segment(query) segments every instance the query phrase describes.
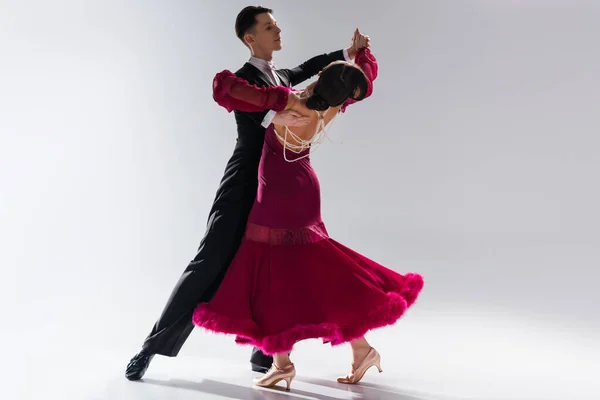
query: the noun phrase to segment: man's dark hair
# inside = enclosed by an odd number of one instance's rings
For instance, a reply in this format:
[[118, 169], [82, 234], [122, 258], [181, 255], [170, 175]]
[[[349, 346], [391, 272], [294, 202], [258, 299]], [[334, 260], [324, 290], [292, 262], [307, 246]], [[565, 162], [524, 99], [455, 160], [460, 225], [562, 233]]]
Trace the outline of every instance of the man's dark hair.
[[[359, 101], [365, 98], [369, 87], [367, 78], [363, 71], [357, 67], [344, 62], [333, 62], [323, 70], [316, 84], [313, 89], [312, 95], [307, 99], [306, 106], [307, 108], [319, 111], [324, 111], [331, 107], [336, 107], [341, 105], [349, 98]], [[358, 89], [359, 93], [355, 94]]]
[[247, 44], [243, 38], [245, 34], [250, 33], [254, 33], [256, 26], [256, 16], [260, 14], [267, 13], [273, 13], [272, 9], [260, 6], [247, 6], [238, 13], [235, 24], [235, 29], [236, 35], [246, 46]]

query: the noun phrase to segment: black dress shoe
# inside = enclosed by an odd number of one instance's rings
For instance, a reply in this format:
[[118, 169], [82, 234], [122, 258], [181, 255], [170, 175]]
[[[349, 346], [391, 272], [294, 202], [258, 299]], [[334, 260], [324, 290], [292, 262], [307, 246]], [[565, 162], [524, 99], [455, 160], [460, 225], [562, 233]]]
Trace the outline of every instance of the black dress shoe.
[[266, 373], [271, 367], [273, 362], [273, 357], [265, 354], [257, 348], [254, 348], [250, 359], [251, 366], [253, 371], [262, 373]]
[[271, 367], [266, 367], [253, 363], [251, 363], [252, 369], [252, 371], [266, 374], [270, 368]]
[[149, 365], [155, 354], [151, 354], [146, 352], [145, 350], [142, 350], [132, 358], [128, 364], [126, 370], [125, 376], [128, 380], [132, 381], [136, 381], [141, 379], [144, 375], [149, 366]]

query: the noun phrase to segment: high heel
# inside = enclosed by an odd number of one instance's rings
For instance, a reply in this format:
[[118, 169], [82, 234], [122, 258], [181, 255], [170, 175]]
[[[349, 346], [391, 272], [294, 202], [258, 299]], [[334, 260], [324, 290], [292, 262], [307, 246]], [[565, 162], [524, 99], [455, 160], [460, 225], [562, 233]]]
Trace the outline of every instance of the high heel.
[[287, 377], [289, 378], [285, 378], [284, 380], [286, 383], [286, 391], [290, 391], [291, 387], [291, 383], [293, 379], [292, 377]]
[[295, 378], [296, 374], [295, 368], [293, 363], [291, 363], [286, 366], [281, 368], [276, 366], [274, 362], [271, 368], [266, 374], [266, 375], [260, 378], [255, 378], [253, 381], [255, 385], [260, 387], [271, 388], [275, 386], [278, 382], [282, 381], [282, 380], [286, 382], [286, 390], [290, 392], [291, 384], [292, 380]]
[[376, 366], [379, 372], [383, 372], [381, 365], [381, 358], [379, 353], [372, 346], [370, 350], [364, 359], [358, 367], [352, 367], [352, 372], [344, 377], [337, 378], [337, 382], [341, 383], [350, 384], [355, 384], [359, 382], [363, 377], [367, 370], [373, 366]]

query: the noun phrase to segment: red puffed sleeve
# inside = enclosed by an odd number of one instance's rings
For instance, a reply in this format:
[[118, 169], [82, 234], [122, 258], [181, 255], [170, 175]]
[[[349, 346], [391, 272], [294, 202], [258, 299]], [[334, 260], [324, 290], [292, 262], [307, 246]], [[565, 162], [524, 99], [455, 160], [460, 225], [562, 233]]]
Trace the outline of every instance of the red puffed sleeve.
[[[364, 98], [368, 97], [372, 94], [373, 88], [373, 81], [377, 78], [378, 72], [378, 66], [377, 61], [375, 57], [371, 52], [369, 48], [364, 48], [359, 50], [355, 58], [355, 64], [361, 68], [365, 74], [367, 78], [368, 86], [367, 94]], [[346, 108], [350, 105], [357, 102], [352, 99], [348, 99], [341, 108], [340, 112], [345, 112]]]
[[229, 112], [236, 110], [247, 112], [259, 112], [267, 110], [281, 111], [285, 109], [288, 99], [288, 94], [292, 89], [283, 86], [261, 87], [249, 83], [245, 80], [236, 76], [228, 70], [224, 70], [216, 75], [213, 80], [213, 99], [221, 106], [225, 108]]

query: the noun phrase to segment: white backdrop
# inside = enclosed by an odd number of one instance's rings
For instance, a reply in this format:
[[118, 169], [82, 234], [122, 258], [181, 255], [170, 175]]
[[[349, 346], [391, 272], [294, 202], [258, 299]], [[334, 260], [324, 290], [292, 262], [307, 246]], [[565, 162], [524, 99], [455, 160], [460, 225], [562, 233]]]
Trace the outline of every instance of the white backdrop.
[[[324, 218], [332, 237], [400, 272], [422, 272], [427, 286], [410, 316], [428, 322], [437, 315], [451, 326], [466, 316], [520, 329], [531, 325], [541, 335], [594, 341], [600, 329], [599, 246], [600, 201], [598, 144], [600, 92], [598, 47], [600, 6], [592, 1], [404, 1], [286, 2], [273, 0], [270, 4], [281, 27], [284, 49], [274, 57], [277, 66], [294, 66], [314, 55], [347, 47], [356, 26], [369, 35], [381, 68], [373, 96], [338, 118], [330, 130], [332, 142], [325, 142], [312, 159], [322, 183]], [[211, 100], [211, 79], [221, 69], [236, 70], [249, 56], [232, 29], [236, 13], [248, 3], [237, 1], [20, 1], [0, 0], [0, 253], [3, 335], [16, 342], [29, 340], [28, 348], [64, 347], [119, 348], [134, 355], [151, 328], [204, 233], [208, 211], [236, 137], [234, 118]], [[212, 338], [197, 331], [182, 351], [187, 355], [228, 352], [227, 348], [209, 348]], [[17, 360], [22, 349], [12, 345]], [[439, 340], [433, 331], [427, 340]]]

